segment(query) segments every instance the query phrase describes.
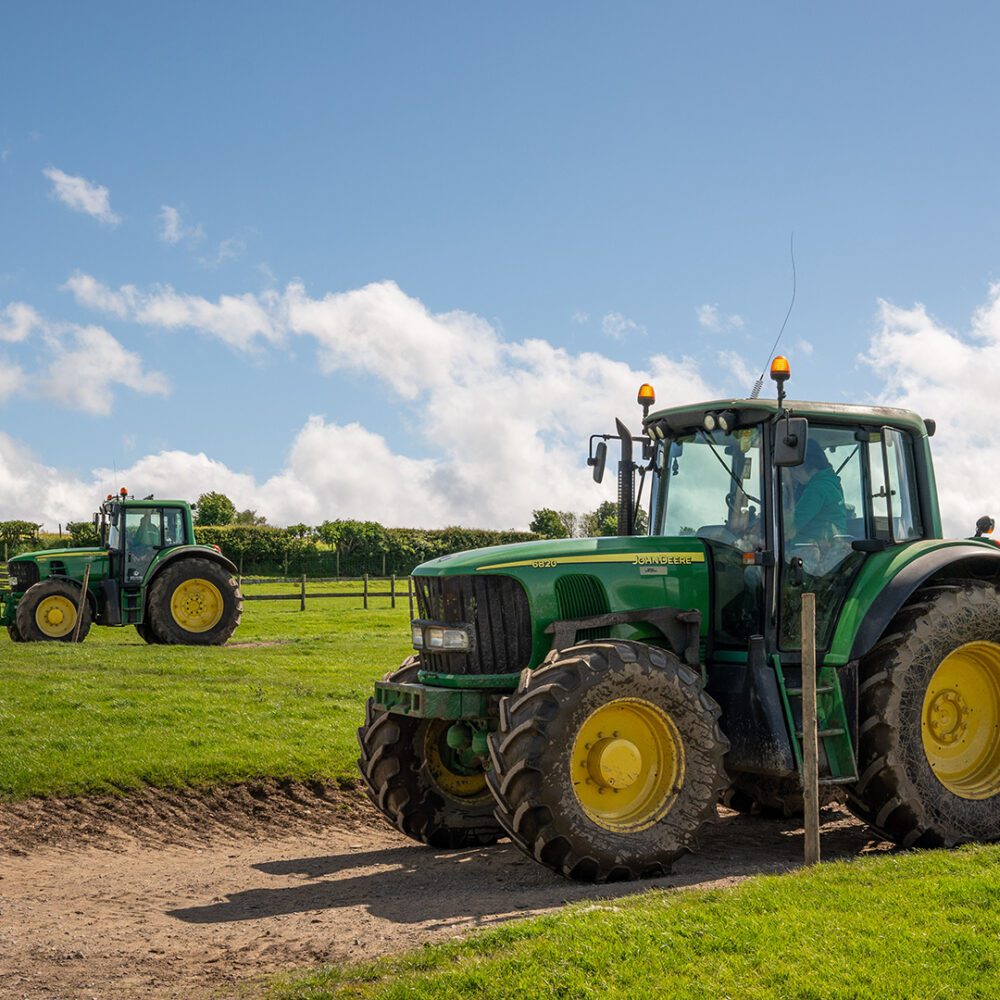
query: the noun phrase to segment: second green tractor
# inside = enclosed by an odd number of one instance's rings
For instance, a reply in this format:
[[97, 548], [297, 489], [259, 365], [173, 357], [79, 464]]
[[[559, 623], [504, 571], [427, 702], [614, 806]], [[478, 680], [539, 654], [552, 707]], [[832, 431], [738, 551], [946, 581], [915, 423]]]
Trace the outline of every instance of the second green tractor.
[[141, 638], [150, 644], [221, 645], [229, 639], [241, 621], [242, 598], [235, 565], [214, 546], [197, 544], [190, 505], [180, 500], [130, 499], [124, 489], [119, 496], [109, 496], [94, 518], [100, 544], [92, 547], [51, 549], [14, 556], [8, 563], [9, 589], [0, 592], [0, 618], [13, 641], [83, 641], [92, 625], [134, 626]]

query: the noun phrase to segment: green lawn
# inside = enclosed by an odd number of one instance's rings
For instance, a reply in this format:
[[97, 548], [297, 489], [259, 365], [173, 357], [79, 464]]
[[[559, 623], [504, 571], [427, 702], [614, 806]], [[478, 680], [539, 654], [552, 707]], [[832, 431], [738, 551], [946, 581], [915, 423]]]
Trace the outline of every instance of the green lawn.
[[809, 998], [815, 999], [1000, 998], [1000, 846], [875, 857], [836, 863], [784, 876], [757, 877], [733, 888], [705, 891], [656, 891], [598, 904], [578, 904], [558, 914], [479, 934], [463, 942], [428, 948], [371, 964], [336, 968], [281, 982], [271, 995], [289, 1000], [335, 996], [349, 998], [602, 998], [677, 997], [686, 1000]]
[[[230, 646], [215, 648], [146, 646], [132, 628], [94, 628], [83, 644], [42, 643], [14, 644], [0, 629], [0, 800], [39, 795], [125, 790], [144, 785], [207, 785], [257, 777], [353, 781], [356, 774], [356, 731], [373, 681], [410, 653], [405, 580], [394, 611], [386, 598], [372, 598], [370, 610], [362, 610], [359, 583], [310, 584], [312, 590], [358, 590], [358, 598], [309, 601], [303, 613], [296, 601], [246, 602], [243, 621]], [[269, 584], [246, 587], [249, 593], [291, 591], [295, 587]], [[239, 643], [278, 643], [241, 649]]]

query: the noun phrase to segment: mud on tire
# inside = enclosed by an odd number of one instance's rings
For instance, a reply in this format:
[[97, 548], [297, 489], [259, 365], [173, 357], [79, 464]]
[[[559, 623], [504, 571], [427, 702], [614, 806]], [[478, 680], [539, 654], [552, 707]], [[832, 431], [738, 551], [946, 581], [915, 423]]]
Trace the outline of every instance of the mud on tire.
[[[496, 818], [518, 846], [536, 860], [567, 877], [590, 883], [665, 875], [676, 858], [689, 849], [700, 827], [717, 816], [716, 804], [726, 781], [721, 761], [729, 746], [718, 725], [719, 706], [703, 689], [699, 675], [671, 653], [641, 643], [611, 640], [576, 646], [551, 655], [539, 669], [523, 672], [516, 692], [502, 702], [500, 731], [490, 736], [492, 768], [486, 778], [497, 803]], [[655, 720], [658, 713], [671, 721], [662, 730], [679, 736], [681, 768], [676, 769], [661, 806], [653, 797], [636, 822], [617, 822], [609, 814], [584, 806], [581, 795], [593, 802], [593, 786], [576, 767], [589, 768], [596, 744], [584, 743], [593, 720], [617, 704], [637, 706]], [[655, 789], [658, 771], [643, 758], [637, 787]], [[580, 783], [591, 785], [591, 791], [576, 792]], [[612, 803], [615, 788], [603, 787]], [[582, 751], [589, 756], [584, 763], [575, 759]]]
[[[993, 724], [984, 751], [985, 770], [981, 790], [972, 789], [976, 797], [956, 794], [939, 779], [925, 749], [923, 734], [934, 731], [935, 690], [945, 687], [935, 673], [949, 654], [966, 655], [971, 643], [986, 656], [984, 691], [994, 684], [994, 715], [1000, 698], [1000, 594], [994, 585], [976, 581], [962, 581], [921, 589], [890, 623], [882, 639], [862, 662], [859, 701], [858, 783], [848, 787], [848, 808], [882, 834], [904, 847], [950, 846], [967, 841], [990, 841], [1000, 838], [1000, 743]], [[957, 741], [963, 734], [945, 718], [944, 741]], [[988, 697], [970, 707], [984, 713]]]
[[[367, 701], [365, 725], [358, 729], [360, 752], [358, 764], [369, 797], [373, 803], [394, 826], [409, 837], [434, 847], [452, 849], [490, 845], [504, 835], [493, 815], [493, 798], [484, 785], [460, 797], [443, 788], [427, 758], [426, 747], [443, 736], [449, 721], [410, 718], [375, 708], [374, 698]], [[420, 656], [410, 656], [397, 671], [386, 675], [383, 679], [399, 682], [415, 682], [420, 668]]]
[[[242, 615], [242, 596], [238, 582], [223, 566], [209, 559], [194, 557], [185, 557], [167, 565], [154, 580], [147, 599], [147, 626], [160, 643], [188, 645], [223, 645], [239, 625]], [[199, 607], [213, 605], [219, 601], [217, 618], [213, 613], [200, 614]]]

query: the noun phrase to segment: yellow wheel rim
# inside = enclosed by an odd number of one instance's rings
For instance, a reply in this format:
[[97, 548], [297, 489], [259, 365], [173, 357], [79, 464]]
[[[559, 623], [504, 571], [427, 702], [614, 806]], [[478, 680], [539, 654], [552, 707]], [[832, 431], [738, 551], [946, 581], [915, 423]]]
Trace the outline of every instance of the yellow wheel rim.
[[221, 592], [212, 582], [197, 577], [182, 582], [174, 591], [171, 597], [170, 606], [172, 617], [179, 626], [188, 632], [199, 633], [207, 632], [218, 624], [224, 612], [224, 604]]
[[921, 717], [922, 743], [927, 760], [939, 780], [950, 792], [963, 799], [980, 800], [989, 798], [1000, 792], [1000, 644], [978, 641], [960, 646], [942, 660], [932, 677], [924, 696]]
[[463, 773], [454, 769], [447, 761], [452, 756], [447, 744], [446, 733], [453, 723], [448, 720], [433, 720], [427, 727], [424, 739], [424, 758], [435, 784], [448, 795], [460, 799], [473, 799], [482, 797], [487, 794], [485, 772], [480, 770], [469, 773]]
[[674, 720], [659, 707], [650, 702], [637, 699], [618, 699], [601, 706], [585, 720], [574, 740], [570, 765], [572, 782], [578, 799], [588, 817], [601, 827], [616, 832], [638, 832], [652, 826], [670, 811], [683, 784], [685, 767], [683, 742]]
[[77, 614], [76, 605], [69, 599], [59, 594], [43, 598], [39, 603], [35, 612], [35, 622], [40, 631], [45, 635], [52, 638], [62, 638], [69, 634], [75, 627]]

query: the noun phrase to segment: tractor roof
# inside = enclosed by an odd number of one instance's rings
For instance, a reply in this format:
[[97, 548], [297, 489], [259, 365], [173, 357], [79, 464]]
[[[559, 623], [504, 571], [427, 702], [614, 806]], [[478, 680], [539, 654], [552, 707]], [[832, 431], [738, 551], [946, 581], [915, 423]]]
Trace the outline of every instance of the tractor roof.
[[[818, 422], [853, 425], [864, 424], [888, 425], [918, 436], [926, 436], [928, 432], [924, 420], [916, 412], [899, 408], [805, 401], [796, 401], [785, 399], [785, 409], [794, 415], [807, 417]], [[690, 427], [700, 427], [706, 413], [733, 410], [739, 412], [741, 425], [746, 426], [768, 419], [778, 411], [778, 402], [773, 399], [724, 399], [661, 409], [651, 413], [644, 421], [644, 426], [663, 421], [674, 431]]]

